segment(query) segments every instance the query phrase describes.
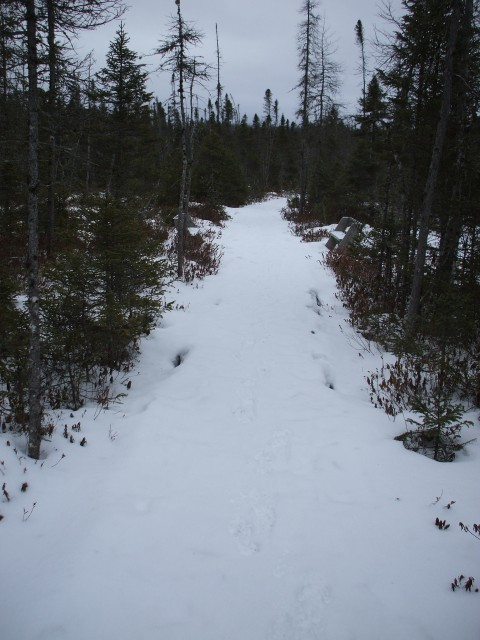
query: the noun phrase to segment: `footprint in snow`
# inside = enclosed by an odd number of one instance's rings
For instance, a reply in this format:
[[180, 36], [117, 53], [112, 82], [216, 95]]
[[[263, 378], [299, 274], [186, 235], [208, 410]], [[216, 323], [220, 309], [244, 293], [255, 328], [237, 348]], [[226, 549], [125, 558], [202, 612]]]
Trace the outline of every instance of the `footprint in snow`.
[[290, 609], [280, 615], [278, 620], [273, 621], [267, 640], [324, 640], [328, 606], [333, 600], [331, 588], [327, 585], [313, 582], [302, 585], [295, 591]]
[[239, 406], [238, 406], [233, 410], [233, 414], [235, 415], [239, 422], [246, 424], [246, 423], [251, 422], [255, 419], [256, 412], [256, 408], [255, 403], [252, 399], [247, 398], [241, 402]]
[[311, 302], [307, 305], [307, 307], [313, 310], [316, 314], [320, 316], [322, 315], [321, 310], [323, 305], [320, 299], [319, 293], [314, 289], [312, 289], [308, 292], [311, 298]]
[[276, 521], [276, 513], [274, 508], [270, 505], [259, 495], [254, 493], [242, 497], [242, 502], [248, 503], [245, 506], [245, 513], [236, 519], [235, 519], [230, 528], [230, 533], [236, 541], [240, 550], [243, 555], [250, 556], [260, 552], [271, 537]]
[[328, 359], [325, 354], [317, 352], [312, 352], [312, 359], [321, 361], [321, 367], [324, 378], [324, 385], [333, 390], [335, 389], [334, 378], [330, 363]]
[[271, 437], [262, 451], [255, 459], [260, 472], [266, 473], [270, 473], [277, 467], [282, 467], [288, 464], [291, 459], [291, 433], [287, 430], [277, 430]]
[[237, 407], [232, 412], [241, 423], [245, 423], [252, 422], [256, 417], [257, 412], [256, 401], [253, 390], [252, 383], [244, 382], [239, 394], [239, 399]]

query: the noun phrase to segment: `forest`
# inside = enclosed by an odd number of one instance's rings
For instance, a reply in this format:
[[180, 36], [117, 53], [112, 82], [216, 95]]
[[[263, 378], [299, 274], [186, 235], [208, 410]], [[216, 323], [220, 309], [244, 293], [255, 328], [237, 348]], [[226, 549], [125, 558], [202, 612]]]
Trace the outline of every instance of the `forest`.
[[[344, 117], [337, 98], [342, 79], [317, 0], [301, 0], [297, 29], [298, 109], [295, 121], [286, 120], [273, 93], [266, 87], [262, 114], [242, 115], [221, 82], [220, 63], [207, 66], [198, 54], [203, 40], [178, 1], [157, 48], [158, 66], [171, 79], [171, 95], [160, 98], [147, 91], [148, 76], [138, 54], [129, 47], [128, 16], [120, 0], [8, 0], [0, 5], [0, 415], [2, 429], [28, 432], [28, 455], [38, 459], [41, 439], [48, 433], [47, 410], [62, 407], [74, 410], [107, 392], [110, 378], [132, 366], [141, 336], [149, 333], [169, 307], [164, 292], [175, 277], [184, 278], [185, 253], [195, 247], [200, 260], [217, 264], [209, 252], [209, 237], [192, 239], [188, 226], [196, 216], [221, 222], [224, 206], [239, 207], [275, 192], [289, 197], [283, 215], [305, 240], [317, 238], [318, 229], [350, 215], [360, 222], [364, 231], [347, 251], [329, 253], [325, 262], [335, 273], [342, 301], [350, 312], [351, 323], [363, 338], [380, 343], [397, 356], [396, 367], [379, 371], [369, 379], [373, 401], [392, 414], [407, 404], [437, 425], [458, 425], [460, 408], [480, 405], [480, 122], [480, 21], [478, 0], [403, 0], [401, 16], [394, 16], [384, 4], [383, 17], [392, 30], [375, 44], [375, 72], [366, 64], [367, 44], [361, 19], [351, 29], [356, 40], [362, 85], [355, 117]], [[75, 53], [75, 37], [115, 19], [120, 23], [100, 71]], [[197, 100], [208, 85], [213, 87], [206, 101]]]

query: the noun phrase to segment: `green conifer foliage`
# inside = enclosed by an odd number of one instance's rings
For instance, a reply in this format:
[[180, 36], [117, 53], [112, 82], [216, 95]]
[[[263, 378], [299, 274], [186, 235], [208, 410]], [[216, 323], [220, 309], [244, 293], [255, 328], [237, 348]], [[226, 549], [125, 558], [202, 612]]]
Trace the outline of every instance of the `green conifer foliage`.
[[49, 364], [48, 375], [52, 403], [67, 403], [73, 408], [78, 408], [84, 400], [86, 386], [99, 366], [119, 370], [134, 357], [137, 341], [143, 335], [148, 334], [165, 308], [163, 294], [168, 274], [167, 264], [158, 257], [161, 252], [162, 238], [156, 221], [145, 219], [139, 212], [142, 205], [138, 202], [116, 201], [107, 196], [91, 198], [73, 213], [79, 244], [58, 255], [57, 260], [46, 265], [44, 272], [44, 352]]
[[130, 181], [134, 180], [134, 168], [136, 168], [138, 158], [144, 157], [145, 153], [138, 144], [146, 128], [150, 126], [149, 115], [149, 105], [153, 95], [146, 90], [148, 74], [143, 69], [145, 65], [138, 63], [138, 55], [128, 47], [129, 39], [122, 22], [114, 39], [110, 44], [105, 67], [98, 74], [99, 97], [109, 114], [107, 134], [107, 142], [111, 160], [111, 167], [108, 179], [108, 187], [111, 193], [123, 195], [129, 192]]
[[198, 142], [197, 161], [194, 166], [192, 178], [192, 195], [193, 199], [213, 204], [219, 204], [237, 207], [246, 203], [248, 196], [248, 190], [242, 168], [238, 159], [229, 144], [229, 140], [219, 132], [208, 130], [203, 130], [203, 135]]
[[28, 384], [27, 373], [28, 351], [28, 321], [26, 309], [17, 303], [16, 297], [20, 287], [20, 282], [15, 279], [14, 270], [18, 265], [5, 259], [6, 255], [4, 251], [0, 251], [0, 399], [0, 422], [8, 422], [21, 428], [27, 428], [27, 396]]

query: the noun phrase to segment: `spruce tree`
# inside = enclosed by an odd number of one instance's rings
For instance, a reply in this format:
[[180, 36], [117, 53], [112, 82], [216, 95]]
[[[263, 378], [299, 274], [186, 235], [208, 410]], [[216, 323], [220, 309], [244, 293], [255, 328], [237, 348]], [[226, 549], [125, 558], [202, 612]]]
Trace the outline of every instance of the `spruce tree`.
[[362, 76], [362, 96], [360, 102], [361, 102], [362, 112], [364, 119], [366, 115], [366, 107], [365, 103], [366, 99], [366, 75], [367, 71], [366, 66], [365, 40], [363, 24], [361, 20], [359, 19], [355, 25], [355, 34], [356, 42], [360, 48], [361, 60], [360, 64], [360, 68]]
[[46, 243], [47, 255], [51, 257], [53, 249], [56, 202], [57, 165], [65, 162], [63, 158], [56, 159], [60, 149], [66, 145], [59, 139], [60, 119], [59, 99], [68, 77], [75, 76], [79, 61], [70, 59], [73, 49], [71, 42], [72, 37], [76, 37], [80, 31], [93, 29], [119, 17], [125, 11], [121, 0], [104, 0], [86, 3], [82, 0], [72, 0], [66, 3], [55, 0], [45, 0], [39, 9], [39, 24], [40, 42], [45, 39], [46, 47], [45, 55], [48, 71], [48, 87], [44, 110], [46, 118], [46, 129], [48, 134], [46, 183], [47, 187], [46, 218]]
[[[180, 0], [174, 0], [177, 7], [177, 15], [172, 17], [169, 36], [162, 41], [156, 51], [162, 58], [160, 69], [170, 71], [174, 88], [174, 99], [173, 110], [175, 118], [178, 119], [180, 129], [182, 164], [177, 224], [177, 273], [179, 278], [183, 277], [184, 249], [184, 242], [188, 215], [189, 195], [193, 162], [193, 147], [196, 122], [191, 112], [188, 108], [189, 86], [192, 97], [193, 86], [198, 80], [208, 78], [208, 73], [204, 65], [199, 65], [197, 59], [188, 55], [190, 48], [199, 44], [202, 39], [201, 33], [188, 24], [182, 16]], [[178, 108], [176, 101], [178, 90]]]
[[111, 155], [111, 168], [108, 183], [108, 190], [113, 194], [122, 195], [128, 192], [129, 181], [133, 178], [130, 168], [140, 150], [136, 143], [142, 126], [148, 118], [148, 106], [152, 99], [152, 94], [146, 90], [148, 74], [144, 69], [144, 65], [138, 62], [138, 54], [128, 47], [129, 39], [122, 21], [116, 33], [115, 38], [110, 44], [105, 67], [98, 73], [97, 78], [100, 99], [102, 100], [111, 116], [109, 131], [109, 147]]
[[319, 38], [319, 26], [320, 18], [317, 12], [319, 4], [318, 0], [303, 0], [300, 11], [302, 18], [299, 26], [297, 39], [298, 65], [300, 76], [299, 82], [295, 88], [299, 90], [299, 108], [297, 114], [300, 118], [302, 135], [301, 139], [300, 166], [299, 214], [303, 215], [305, 210], [307, 194], [309, 161], [309, 127], [315, 90], [316, 68], [315, 62], [318, 54]]

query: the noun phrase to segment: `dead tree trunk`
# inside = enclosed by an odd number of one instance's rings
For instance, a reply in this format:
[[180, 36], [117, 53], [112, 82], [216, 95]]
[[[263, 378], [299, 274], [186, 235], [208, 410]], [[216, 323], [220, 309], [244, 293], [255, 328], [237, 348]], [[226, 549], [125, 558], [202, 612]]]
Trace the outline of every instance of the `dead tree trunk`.
[[27, 252], [28, 284], [28, 305], [30, 328], [28, 374], [28, 398], [29, 416], [28, 433], [29, 437], [28, 446], [28, 455], [38, 460], [40, 453], [42, 409], [41, 402], [41, 378], [40, 325], [39, 275], [38, 260], [39, 249], [38, 212], [38, 188], [39, 184], [38, 169], [38, 83], [37, 22], [35, 0], [26, 0], [27, 43], [28, 85], [28, 243]]
[[185, 46], [183, 30], [183, 20], [181, 15], [180, 0], [176, 0], [177, 7], [178, 23], [179, 59], [178, 71], [179, 79], [179, 94], [180, 106], [181, 128], [182, 134], [181, 138], [182, 154], [182, 172], [180, 190], [177, 235], [177, 274], [179, 278], [183, 278], [184, 264], [185, 230], [186, 214], [186, 194], [188, 167], [187, 130], [185, 103], [185, 80], [184, 76], [185, 68]]
[[53, 0], [46, 0], [48, 30], [47, 34], [48, 50], [49, 85], [48, 90], [47, 101], [48, 126], [50, 131], [48, 155], [48, 175], [47, 198], [47, 231], [46, 235], [47, 245], [47, 254], [49, 258], [52, 257], [54, 237], [55, 211], [56, 149], [56, 126], [55, 119], [57, 84], [57, 46], [55, 40], [55, 10]]

